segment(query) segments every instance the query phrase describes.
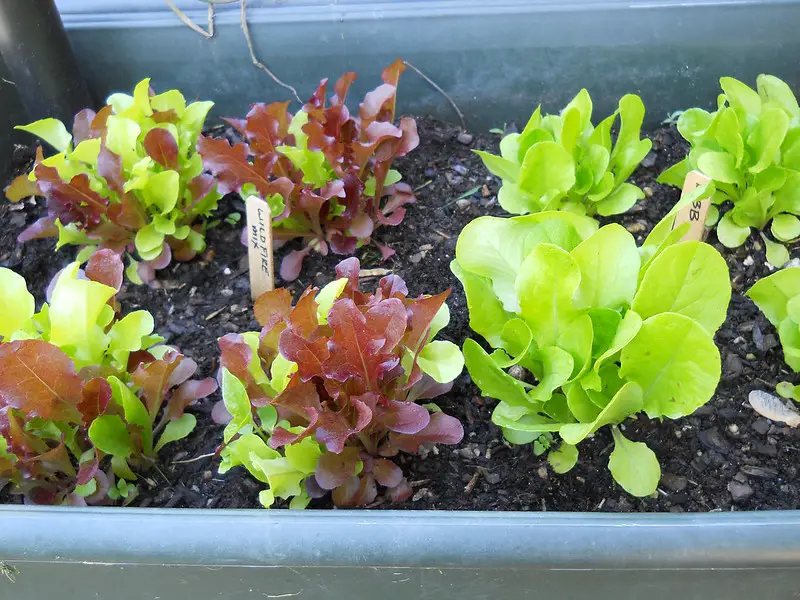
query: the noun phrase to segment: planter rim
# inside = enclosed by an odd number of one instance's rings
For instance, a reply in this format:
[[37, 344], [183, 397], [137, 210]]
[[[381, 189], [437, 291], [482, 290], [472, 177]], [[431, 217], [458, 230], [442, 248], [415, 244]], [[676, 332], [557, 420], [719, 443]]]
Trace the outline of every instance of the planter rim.
[[[689, 12], [695, 9], [714, 7], [742, 8], [755, 6], [761, 8], [798, 4], [798, 0], [694, 0], [688, 4], [683, 0], [576, 0], [561, 2], [557, 0], [499, 0], [487, 3], [483, 0], [347, 0], [331, 3], [327, 0], [297, 0], [283, 5], [248, 5], [248, 21], [252, 23], [294, 23], [391, 20], [408, 18], [455, 17], [459, 18], [486, 15], [509, 15], [573, 13], [671, 9]], [[65, 26], [70, 29], [118, 27], [186, 27], [162, 0], [124, 0], [111, 6], [106, 0], [56, 0]], [[240, 10], [238, 4], [220, 4], [216, 8], [216, 22], [218, 26], [240, 23]], [[181, 0], [173, 3], [195, 22], [205, 23], [207, 9], [195, 0]]]
[[704, 569], [787, 568], [800, 569], [800, 511], [777, 511], [687, 514], [627, 514], [422, 511], [313, 510], [309, 511], [265, 510], [32, 507], [0, 505], [0, 558], [17, 563], [51, 561], [73, 563], [194, 565], [209, 566], [287, 566], [472, 567], [495, 569], [526, 567], [546, 569]]

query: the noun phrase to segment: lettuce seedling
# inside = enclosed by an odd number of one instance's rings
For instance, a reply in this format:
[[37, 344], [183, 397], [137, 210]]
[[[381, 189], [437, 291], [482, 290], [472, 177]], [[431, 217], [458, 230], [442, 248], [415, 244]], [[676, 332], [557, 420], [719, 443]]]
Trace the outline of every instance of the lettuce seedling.
[[[746, 294], [758, 307], [778, 332], [786, 363], [795, 373], [800, 372], [800, 268], [792, 267], [780, 270], [756, 282]], [[800, 387], [787, 382], [780, 382], [776, 389], [780, 396], [800, 401]]]
[[57, 248], [69, 244], [129, 253], [130, 263], [127, 273], [131, 281], [153, 283], [156, 270], [166, 268], [174, 257], [182, 261], [190, 260], [205, 248], [204, 228], [198, 221], [215, 210], [220, 197], [213, 177], [203, 172], [202, 159], [196, 151], [197, 140], [212, 102], [187, 103], [179, 91], [173, 89], [155, 96], [150, 89], [149, 78], [136, 85], [133, 95], [114, 94], [108, 98], [108, 105], [96, 113], [86, 108], [75, 116], [71, 135], [60, 121], [50, 118], [17, 128], [37, 135], [59, 152], [45, 159], [39, 147], [33, 170], [14, 181], [5, 193], [13, 203], [33, 194], [46, 197], [48, 213], [18, 236], [21, 242], [36, 238], [58, 236]]
[[[194, 416], [182, 413], [188, 404], [215, 391], [215, 380], [189, 381], [197, 364], [159, 343], [164, 340], [153, 334], [153, 317], [146, 311], [136, 311], [120, 317], [115, 296], [124, 276], [121, 257], [106, 248], [93, 254], [83, 271], [76, 261], [60, 272], [52, 285], [48, 302], [38, 311], [22, 277], [7, 269], [0, 269], [0, 298], [4, 307], [0, 323], [0, 481], [10, 482], [14, 491], [37, 503], [73, 503], [97, 502], [131, 492], [131, 485], [123, 481], [113, 484], [113, 474], [129, 481], [137, 478], [129, 466], [148, 467], [157, 451], [166, 443], [185, 437], [195, 425]], [[112, 472], [101, 471], [105, 456], [111, 455]], [[161, 417], [156, 427], [151, 426], [159, 412]]]
[[[768, 260], [780, 267], [790, 258], [783, 244], [800, 238], [800, 221], [796, 215], [800, 214], [800, 107], [790, 88], [778, 78], [761, 74], [757, 79], [757, 92], [736, 79], [724, 77], [719, 80], [723, 91], [718, 98], [716, 111], [711, 112], [698, 108], [692, 108], [682, 113], [677, 126], [680, 133], [692, 145], [688, 157], [660, 175], [659, 182], [681, 187], [689, 170], [699, 170], [714, 181], [716, 189], [707, 221], [708, 226], [716, 225], [717, 237], [721, 243], [730, 248], [741, 246], [749, 236], [752, 228], [762, 231], [771, 223], [770, 231], [779, 244], [761, 235], [768, 247]], [[725, 211], [720, 220], [720, 210]]]
[[[491, 172], [503, 180], [497, 199], [505, 210], [514, 214], [538, 213], [542, 211], [565, 210], [591, 216], [620, 214], [630, 209], [645, 194], [636, 186], [626, 181], [653, 145], [649, 139], [640, 139], [640, 130], [646, 108], [637, 95], [626, 95], [619, 101], [618, 110], [595, 126], [591, 125], [592, 100], [584, 88], [558, 115], [541, 115], [541, 106], [536, 109], [522, 132], [506, 135], [500, 143], [501, 156], [475, 150]], [[611, 131], [618, 116], [621, 124], [613, 145]]]
[[231, 146], [226, 140], [201, 137], [198, 148], [207, 168], [216, 175], [222, 192], [238, 192], [244, 197], [256, 195], [268, 201], [273, 215], [275, 239], [305, 238], [308, 244], [302, 249], [290, 252], [282, 261], [280, 273], [284, 280], [297, 279], [304, 259], [312, 249], [326, 255], [329, 250], [347, 256], [364, 244], [373, 243], [380, 249], [385, 260], [395, 252], [374, 240], [373, 233], [381, 226], [396, 226], [404, 219], [406, 205], [415, 201], [412, 190], [391, 167], [393, 160], [415, 149], [419, 142], [415, 119], [404, 117], [394, 126], [397, 83], [405, 67], [399, 59], [383, 71], [383, 84], [366, 95], [357, 114], [351, 114], [345, 104], [347, 93], [357, 74], [348, 72], [337, 81], [331, 99], [326, 103], [327, 80], [323, 80], [310, 100], [293, 116], [287, 111], [288, 103], [255, 104], [244, 120], [228, 119], [247, 141]]
[[394, 274], [381, 279], [374, 294], [359, 291], [359, 260], [350, 257], [335, 268], [338, 279], [321, 289], [308, 288], [293, 308], [290, 294], [285, 288], [266, 293], [257, 300], [254, 311], [263, 331], [228, 335], [220, 339], [222, 392], [229, 422], [225, 430], [220, 472], [243, 464], [253, 476], [270, 487], [261, 494], [262, 504], [270, 507], [276, 497], [291, 499], [291, 507], [300, 508], [331, 490], [334, 502], [340, 506], [364, 505], [376, 500], [378, 485], [385, 487], [388, 497], [396, 502], [408, 498], [412, 491], [400, 468], [389, 459], [400, 452], [415, 453], [423, 446], [437, 443], [456, 444], [464, 437], [461, 423], [431, 404], [417, 404], [421, 400], [434, 398], [448, 391], [463, 368], [463, 357], [455, 343], [433, 339], [450, 320], [445, 300], [450, 292], [411, 299], [404, 281]]
[[[547, 458], [557, 473], [567, 472], [578, 461], [578, 444], [603, 426], [611, 425], [615, 446], [608, 464], [614, 479], [633, 496], [653, 494], [660, 476], [658, 461], [647, 445], [625, 439], [618, 425], [642, 410], [651, 418], [676, 418], [690, 414], [712, 397], [720, 376], [720, 357], [712, 336], [724, 320], [731, 292], [726, 263], [713, 247], [696, 241], [678, 242], [688, 229], [688, 222], [671, 232], [674, 210], [638, 249], [633, 236], [617, 223], [600, 228], [589, 218], [564, 212], [545, 212], [507, 219], [483, 217], [472, 222], [461, 232], [451, 268], [465, 288], [472, 330], [483, 336], [493, 350], [491, 354], [471, 338], [462, 347], [468, 371], [484, 395], [500, 400], [491, 417], [510, 442], [523, 445], [557, 433], [561, 444], [554, 443]], [[698, 194], [709, 191], [704, 185]]]

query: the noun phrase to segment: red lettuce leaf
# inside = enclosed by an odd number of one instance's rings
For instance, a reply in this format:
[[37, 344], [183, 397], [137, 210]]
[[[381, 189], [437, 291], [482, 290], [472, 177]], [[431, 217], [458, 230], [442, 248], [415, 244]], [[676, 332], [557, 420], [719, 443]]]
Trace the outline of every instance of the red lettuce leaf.
[[101, 249], [94, 252], [90, 257], [85, 268], [85, 272], [87, 277], [92, 280], [114, 288], [119, 291], [122, 285], [124, 273], [124, 265], [119, 254], [109, 249]]
[[248, 366], [253, 358], [253, 350], [239, 334], [227, 334], [218, 340], [220, 351], [220, 365], [225, 368], [243, 382], [251, 402], [256, 406], [265, 406], [271, 399], [257, 383], [249, 371]]
[[30, 418], [35, 417], [63, 421], [67, 423], [80, 423], [82, 419], [78, 407], [82, 400], [84, 383], [76, 372], [74, 363], [66, 354], [57, 347], [41, 340], [23, 340], [0, 344], [0, 407], [5, 406], [21, 410]]
[[438, 443], [452, 445], [460, 442], [464, 434], [463, 427], [459, 421], [453, 417], [440, 412], [431, 414], [430, 421], [427, 427], [415, 434], [410, 435], [398, 433], [391, 433], [386, 447], [381, 449], [381, 455], [386, 456], [393, 456], [399, 451], [415, 454], [423, 444], [434, 444]]
[[322, 489], [331, 490], [340, 486], [355, 475], [357, 465], [360, 459], [360, 453], [357, 447], [347, 447], [339, 453], [326, 452], [319, 458], [315, 474], [315, 479], [317, 483]]
[[325, 374], [328, 378], [343, 382], [354, 377], [359, 378], [365, 391], [375, 391], [378, 387], [377, 379], [392, 367], [400, 358], [392, 352], [405, 330], [406, 314], [403, 304], [395, 298], [381, 301], [363, 314], [350, 299], [344, 298], [334, 303], [328, 315], [328, 322], [334, 333], [329, 341], [331, 355], [324, 365]]
[[95, 137], [92, 133], [92, 124], [97, 115], [92, 109], [83, 109], [76, 114], [73, 120], [73, 129], [72, 127], [73, 143], [75, 146], [88, 139]]
[[167, 393], [170, 388], [170, 379], [184, 358], [183, 355], [170, 351], [162, 359], [156, 360], [148, 364], [141, 363], [132, 374], [131, 378], [135, 385], [141, 389], [141, 397], [152, 419], [154, 419], [158, 411], [162, 407]]
[[108, 209], [109, 201], [90, 188], [88, 175], [81, 173], [75, 176], [68, 182], [63, 181], [55, 168], [39, 164], [34, 168], [39, 187], [43, 195], [48, 196], [48, 209], [65, 224], [73, 222], [78, 222], [85, 226], [90, 225], [98, 225]]
[[95, 419], [105, 412], [112, 397], [112, 392], [111, 387], [106, 379], [99, 377], [95, 377], [87, 382], [83, 388], [82, 397], [77, 407], [83, 418], [84, 423], [88, 425]]
[[359, 477], [353, 477], [349, 479], [341, 486], [333, 490], [332, 497], [336, 505], [344, 507], [355, 506], [362, 506], [370, 504], [377, 498], [377, 490], [374, 477], [371, 473], [367, 473]]
[[176, 169], [178, 166], [178, 155], [179, 151], [177, 143], [174, 136], [166, 129], [159, 127], [155, 127], [148, 132], [143, 141], [143, 145], [146, 153], [158, 164], [166, 169]]
[[202, 380], [194, 380], [186, 381], [179, 386], [172, 394], [169, 401], [166, 416], [167, 420], [173, 420], [179, 418], [184, 412], [187, 406], [214, 393], [218, 388], [216, 380], [212, 378], [206, 378]]

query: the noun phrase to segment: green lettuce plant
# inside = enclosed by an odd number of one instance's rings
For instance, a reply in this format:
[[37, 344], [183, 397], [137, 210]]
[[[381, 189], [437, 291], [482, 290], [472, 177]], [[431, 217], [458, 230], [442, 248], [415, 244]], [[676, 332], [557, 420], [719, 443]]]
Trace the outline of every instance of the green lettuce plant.
[[[167, 443], [185, 437], [195, 426], [195, 416], [183, 412], [188, 404], [217, 390], [214, 379], [190, 380], [198, 365], [173, 349], [159, 344], [164, 340], [153, 333], [154, 323], [151, 314], [142, 310], [120, 316], [115, 296], [123, 280], [123, 265], [119, 256], [106, 248], [93, 254], [84, 270], [76, 261], [62, 270], [52, 284], [49, 297], [38, 312], [23, 278], [9, 269], [0, 269], [0, 297], [3, 307], [0, 325], [0, 487], [10, 484], [12, 493], [23, 494], [34, 503], [71, 504], [99, 503], [130, 496], [136, 487], [130, 483], [137, 478], [132, 469], [143, 470], [152, 465], [156, 452]], [[110, 462], [110, 470], [102, 470]]]
[[800, 107], [790, 88], [777, 77], [762, 74], [757, 77], [757, 91], [735, 79], [726, 76], [719, 80], [723, 93], [718, 96], [716, 111], [711, 112], [698, 108], [692, 108], [682, 113], [677, 125], [679, 131], [692, 147], [687, 158], [662, 173], [659, 182], [681, 187], [688, 171], [699, 170], [714, 181], [716, 189], [707, 221], [710, 226], [716, 224], [717, 237], [721, 243], [730, 248], [741, 246], [749, 236], [752, 228], [762, 232], [768, 226], [777, 243], [762, 235], [768, 249], [768, 261], [780, 267], [790, 258], [784, 245], [800, 237], [800, 221], [796, 215], [800, 214]]
[[[605, 216], [624, 213], [645, 196], [641, 189], [626, 181], [653, 145], [649, 139], [640, 139], [640, 131], [645, 111], [644, 106], [639, 96], [628, 94], [619, 101], [618, 110], [594, 127], [592, 123], [592, 100], [584, 88], [558, 115], [541, 115], [541, 106], [536, 109], [522, 132], [506, 135], [500, 143], [501, 156], [475, 150], [491, 172], [503, 180], [497, 199], [505, 210], [514, 214], [538, 213], [542, 211], [565, 210], [591, 216], [598, 214]], [[618, 115], [620, 119], [619, 132], [613, 144], [611, 132]]]
[[337, 265], [337, 279], [322, 289], [308, 288], [293, 307], [291, 295], [285, 288], [266, 293], [257, 300], [254, 314], [263, 328], [260, 333], [228, 334], [219, 340], [223, 405], [215, 410], [217, 421], [226, 423], [220, 473], [240, 465], [269, 487], [260, 493], [260, 501], [267, 508], [278, 498], [291, 499], [290, 508], [304, 508], [311, 499], [330, 493], [338, 506], [368, 505], [375, 500], [380, 485], [390, 500], [402, 501], [413, 493], [401, 470], [390, 458], [401, 452], [416, 453], [423, 445], [459, 443], [464, 431], [458, 420], [443, 413], [436, 405], [417, 401], [434, 398], [448, 391], [465, 364], [459, 348], [451, 342], [433, 339], [450, 320], [446, 300], [448, 293], [410, 298], [404, 281], [394, 274], [383, 278], [374, 293], [360, 291], [358, 283], [360, 264], [352, 257]]
[[[758, 307], [778, 332], [786, 363], [795, 373], [800, 372], [800, 268], [792, 267], [780, 270], [756, 282], [746, 294]], [[800, 387], [787, 382], [780, 382], [776, 389], [780, 396], [800, 401]]]
[[150, 88], [150, 79], [145, 79], [137, 85], [132, 96], [118, 93], [108, 97], [108, 104], [97, 113], [89, 109], [82, 110], [75, 116], [71, 135], [61, 121], [50, 118], [17, 128], [36, 135], [59, 152], [45, 159], [39, 147], [33, 171], [16, 179], [6, 191], [8, 199], [15, 202], [32, 195], [45, 196], [48, 212], [19, 236], [20, 243], [35, 238], [58, 236], [57, 248], [67, 244], [82, 246], [88, 250], [107, 248], [128, 253], [130, 262], [127, 274], [134, 283], [154, 282], [156, 270], [166, 268], [173, 258], [183, 261], [190, 260], [205, 248], [204, 226], [199, 222], [215, 209], [220, 197], [214, 177], [204, 173], [202, 159], [196, 151], [197, 140], [212, 102], [187, 103], [178, 89], [154, 95]]
[[[472, 329], [486, 340], [493, 352], [488, 353], [480, 343], [468, 338], [463, 348], [467, 370], [484, 395], [500, 400], [491, 417], [515, 445], [539, 441], [542, 449], [550, 447], [548, 459], [556, 473], [566, 472], [578, 462], [578, 444], [603, 426], [611, 426], [615, 446], [607, 465], [614, 478], [627, 492], [640, 497], [654, 492], [660, 477], [659, 461], [645, 443], [629, 441], [621, 432], [624, 420], [642, 411], [650, 418], [677, 418], [690, 414], [712, 397], [720, 376], [720, 357], [712, 336], [724, 320], [731, 292], [726, 263], [713, 247], [696, 241], [679, 241], [689, 228], [687, 223], [672, 231], [675, 210], [651, 232], [641, 249], [623, 227], [614, 223], [600, 228], [590, 218], [562, 212], [545, 212], [507, 219], [483, 217], [471, 222], [460, 234], [451, 268], [465, 288]], [[707, 185], [683, 203], [710, 192]], [[561, 439], [556, 448], [554, 435]]]

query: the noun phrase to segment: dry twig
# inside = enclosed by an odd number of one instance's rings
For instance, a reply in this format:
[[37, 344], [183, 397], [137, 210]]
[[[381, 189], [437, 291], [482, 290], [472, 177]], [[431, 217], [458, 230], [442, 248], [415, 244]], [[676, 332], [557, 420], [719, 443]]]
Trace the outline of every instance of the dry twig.
[[214, 2], [208, 2], [208, 30], [205, 30], [196, 24], [181, 10], [170, 0], [165, 0], [165, 2], [184, 24], [207, 39], [213, 38], [215, 34], [214, 27]]
[[475, 486], [479, 478], [482, 474], [482, 471], [479, 467], [475, 472], [470, 480], [466, 485], [464, 489], [464, 494], [469, 494]]
[[403, 64], [410, 68], [414, 71], [446, 98], [457, 114], [460, 120], [462, 129], [463, 131], [467, 131], [466, 121], [463, 114], [455, 102], [442, 88], [415, 66], [409, 62], [404, 60]]
[[304, 104], [300, 98], [295, 88], [279, 79], [269, 68], [258, 59], [255, 53], [254, 48], [252, 43], [246, 18], [246, 12], [247, 0], [241, 0], [241, 25], [248, 47], [253, 64], [262, 70], [276, 82], [280, 86], [291, 91], [299, 103]]
[[216, 453], [212, 452], [213, 453], [203, 454], [198, 456], [190, 459], [173, 461], [171, 464], [187, 464], [192, 463], [197, 461], [215, 456]]
[[262, 62], [257, 58], [251, 38], [246, 18], [247, 4], [247, 0], [204, 0], [208, 5], [208, 30], [205, 30], [194, 22], [170, 0], [163, 0], [184, 24], [207, 39], [213, 38], [215, 34], [214, 4], [230, 4], [236, 1], [241, 1], [241, 10], [240, 15], [241, 27], [247, 44], [251, 59], [254, 65], [265, 72], [271, 79], [280, 86], [290, 91], [302, 106], [303, 102], [294, 87], [284, 82], [280, 79]]

